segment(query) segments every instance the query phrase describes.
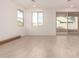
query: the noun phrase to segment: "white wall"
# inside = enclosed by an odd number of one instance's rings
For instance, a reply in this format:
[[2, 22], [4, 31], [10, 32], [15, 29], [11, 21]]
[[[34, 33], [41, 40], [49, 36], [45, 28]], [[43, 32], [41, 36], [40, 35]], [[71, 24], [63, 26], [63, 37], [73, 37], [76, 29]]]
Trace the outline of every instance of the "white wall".
[[79, 12], [79, 8], [73, 7], [72, 8], [70, 7], [66, 8], [60, 8], [56, 9], [56, 11], [61, 12]]
[[[26, 27], [27, 35], [56, 35], [56, 11], [53, 9], [43, 9], [44, 13], [44, 22], [43, 26], [37, 27], [33, 27], [32, 24], [32, 11], [34, 11], [30, 8], [26, 10]], [[40, 10], [39, 8], [38, 10]]]
[[[29, 8], [25, 10], [24, 7], [23, 7], [19, 5], [19, 6], [15, 4], [10, 0], [0, 0], [0, 41], [4, 40], [6, 38], [12, 37], [18, 35], [23, 35], [21, 36], [28, 35], [56, 35], [56, 11], [71, 11], [71, 12], [75, 11], [79, 11], [79, 9], [71, 8], [65, 9], [65, 8], [54, 10], [56, 9], [48, 8], [43, 8], [44, 14], [44, 22], [43, 26], [37, 27], [33, 27], [32, 24], [32, 10], [33, 9]], [[25, 23], [25, 26], [23, 27], [18, 27], [17, 24], [17, 20], [16, 13], [17, 9], [21, 9], [25, 11], [26, 12], [25, 15], [25, 21], [24, 19]], [[38, 10], [40, 10], [39, 8]]]
[[17, 22], [16, 13], [17, 9], [23, 9], [23, 10], [25, 9], [21, 7], [16, 5], [16, 4], [13, 3], [9, 0], [0, 0], [0, 41], [4, 40], [6, 37], [6, 39], [17, 35], [23, 35], [21, 36], [25, 35], [25, 27], [19, 27], [17, 26]]

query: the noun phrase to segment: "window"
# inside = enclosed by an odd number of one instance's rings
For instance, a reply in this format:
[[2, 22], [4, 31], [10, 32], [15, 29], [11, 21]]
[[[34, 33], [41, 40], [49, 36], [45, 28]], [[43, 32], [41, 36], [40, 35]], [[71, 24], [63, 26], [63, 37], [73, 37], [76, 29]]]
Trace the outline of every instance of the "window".
[[32, 14], [33, 18], [33, 26], [42, 26], [43, 24], [43, 12], [42, 12], [36, 11], [38, 12], [33, 12], [33, 16]]
[[18, 26], [24, 26], [24, 12], [23, 11], [18, 9], [17, 12], [17, 22]]

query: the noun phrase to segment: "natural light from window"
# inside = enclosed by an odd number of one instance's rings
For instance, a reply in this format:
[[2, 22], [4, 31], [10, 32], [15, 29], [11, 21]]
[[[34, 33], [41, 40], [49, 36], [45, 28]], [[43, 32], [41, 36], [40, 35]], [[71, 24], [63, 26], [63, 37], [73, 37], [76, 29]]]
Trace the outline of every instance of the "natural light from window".
[[18, 26], [23, 26], [24, 24], [24, 12], [21, 10], [17, 10], [17, 22]]
[[43, 12], [40, 12], [36, 11], [38, 12], [33, 12], [33, 26], [42, 26], [43, 24]]

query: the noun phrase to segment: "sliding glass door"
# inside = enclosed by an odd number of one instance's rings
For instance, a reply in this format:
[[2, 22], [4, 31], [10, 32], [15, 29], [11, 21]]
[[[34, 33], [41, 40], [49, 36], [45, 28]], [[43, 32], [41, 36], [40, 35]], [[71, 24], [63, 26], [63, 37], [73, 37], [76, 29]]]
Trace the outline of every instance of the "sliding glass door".
[[57, 14], [56, 20], [57, 26], [56, 30], [57, 28], [57, 34], [78, 34], [79, 30], [78, 29], [79, 22], [78, 24], [79, 14], [79, 12], [59, 12], [55, 13]]
[[65, 12], [57, 12], [56, 15], [57, 15], [56, 17], [57, 21], [56, 19], [57, 26], [56, 28], [57, 30], [57, 34], [67, 34], [67, 25], [68, 27], [67, 22], [67, 14], [69, 13]]
[[78, 34], [78, 22], [79, 16], [79, 12], [68, 12], [68, 34]]

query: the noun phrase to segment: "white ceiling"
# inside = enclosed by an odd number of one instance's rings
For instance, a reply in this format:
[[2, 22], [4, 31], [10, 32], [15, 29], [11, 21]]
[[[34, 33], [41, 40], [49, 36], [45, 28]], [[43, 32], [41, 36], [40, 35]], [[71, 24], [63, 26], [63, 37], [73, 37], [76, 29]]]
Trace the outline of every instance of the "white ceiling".
[[[35, 6], [36, 5], [38, 7], [51, 8], [57, 8], [70, 7], [70, 5], [73, 5], [73, 7], [79, 8], [79, 0], [71, 0], [71, 2], [67, 2], [67, 0], [36, 0]], [[33, 4], [32, 0], [12, 0], [19, 4], [25, 6], [26, 8], [34, 6], [33, 5]]]

